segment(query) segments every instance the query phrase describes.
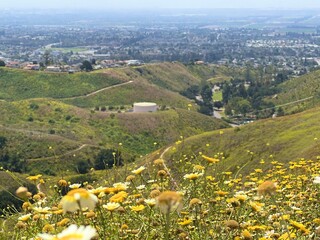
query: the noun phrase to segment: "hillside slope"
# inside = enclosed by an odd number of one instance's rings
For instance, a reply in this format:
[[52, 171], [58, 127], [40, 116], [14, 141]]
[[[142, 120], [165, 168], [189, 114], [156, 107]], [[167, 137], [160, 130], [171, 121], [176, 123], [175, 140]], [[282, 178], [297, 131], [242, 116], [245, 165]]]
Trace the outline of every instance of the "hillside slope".
[[267, 100], [272, 102], [276, 105], [280, 105], [288, 103], [297, 101], [303, 99], [310, 98], [305, 101], [303, 101], [283, 107], [288, 114], [292, 113], [302, 111], [313, 107], [320, 104], [320, 70], [318, 70], [296, 78], [293, 78], [279, 85], [279, 93], [275, 96]]
[[[208, 131], [227, 127], [228, 125], [221, 121], [195, 112], [181, 109], [174, 109], [152, 113], [126, 113], [96, 112], [76, 107], [52, 100], [42, 99], [33, 99], [14, 102], [0, 102], [0, 136], [8, 137], [8, 150], [11, 152], [18, 152], [23, 159], [48, 160], [66, 160], [70, 161], [82, 159], [93, 159], [97, 153], [97, 149], [108, 148], [119, 148], [119, 143], [122, 143], [121, 150], [129, 157], [146, 154], [160, 147], [170, 144], [180, 138], [180, 135], [186, 136], [190, 136]], [[77, 159], [71, 157], [76, 153]], [[65, 154], [70, 151], [73, 154]], [[157, 145], [153, 145], [156, 141]], [[83, 153], [80, 158], [81, 151]]]
[[[165, 155], [165, 159], [173, 159], [172, 167], [175, 161], [180, 161], [186, 155], [201, 159], [199, 152], [211, 157], [215, 156], [220, 158], [224, 155], [224, 159], [220, 161], [219, 166], [222, 171], [236, 171], [238, 167], [247, 165], [242, 171], [247, 172], [255, 168], [262, 168], [260, 162], [263, 158], [266, 163], [275, 160], [284, 163], [301, 158], [315, 158], [320, 155], [320, 127], [319, 123], [320, 115], [320, 108], [316, 108], [305, 112], [289, 116], [273, 119], [262, 120], [239, 128], [227, 129], [222, 132], [218, 131], [210, 132], [188, 138], [178, 145], [172, 147]], [[223, 152], [223, 155], [218, 154]]]

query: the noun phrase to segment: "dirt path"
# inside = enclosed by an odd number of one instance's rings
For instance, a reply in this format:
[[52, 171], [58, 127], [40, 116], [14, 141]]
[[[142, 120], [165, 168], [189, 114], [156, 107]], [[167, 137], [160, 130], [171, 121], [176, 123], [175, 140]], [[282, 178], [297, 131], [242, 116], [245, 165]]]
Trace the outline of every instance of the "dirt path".
[[94, 146], [92, 145], [86, 144], [82, 144], [81, 146], [73, 150], [68, 151], [62, 154], [56, 156], [46, 157], [31, 159], [26, 159], [29, 161], [34, 161], [51, 160], [58, 159], [65, 156], [69, 155], [74, 154], [79, 151], [86, 147], [90, 146]]
[[[167, 166], [164, 160], [163, 166], [169, 177], [174, 185], [175, 189], [179, 189], [179, 187], [176, 180], [173, 177], [170, 172], [170, 170]], [[167, 147], [162, 153], [161, 152], [160, 159], [166, 160], [163, 158], [165, 153], [169, 151], [172, 147], [173, 146], [171, 146]]]
[[55, 99], [62, 100], [70, 100], [79, 98], [83, 98], [92, 96], [97, 94], [98, 93], [102, 92], [106, 90], [115, 88], [119, 87], [133, 83], [133, 81], [132, 80], [127, 82], [114, 85], [103, 88], [87, 94], [85, 95], [76, 96], [72, 97], [61, 98], [57, 98]]
[[77, 144], [81, 144], [82, 145], [74, 149], [66, 152], [57, 156], [44, 157], [31, 159], [26, 160], [30, 161], [51, 160], [73, 154], [82, 150], [83, 148], [88, 147], [99, 147], [100, 149], [100, 146], [94, 145], [92, 144], [82, 143], [76, 140], [67, 138], [59, 135], [54, 134], [50, 134], [39, 131], [32, 130], [20, 129], [8, 127], [6, 127], [0, 124], [0, 129], [4, 129], [4, 130], [22, 133], [28, 135], [30, 135], [41, 138], [45, 138], [58, 140], [62, 140], [70, 142]]

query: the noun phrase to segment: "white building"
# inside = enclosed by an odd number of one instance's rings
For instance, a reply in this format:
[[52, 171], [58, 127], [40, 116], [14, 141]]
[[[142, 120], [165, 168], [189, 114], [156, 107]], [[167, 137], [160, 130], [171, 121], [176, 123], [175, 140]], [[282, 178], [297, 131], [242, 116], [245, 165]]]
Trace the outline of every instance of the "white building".
[[142, 102], [138, 103], [134, 103], [133, 112], [139, 113], [144, 112], [156, 112], [158, 108], [157, 104], [156, 103], [146, 102]]

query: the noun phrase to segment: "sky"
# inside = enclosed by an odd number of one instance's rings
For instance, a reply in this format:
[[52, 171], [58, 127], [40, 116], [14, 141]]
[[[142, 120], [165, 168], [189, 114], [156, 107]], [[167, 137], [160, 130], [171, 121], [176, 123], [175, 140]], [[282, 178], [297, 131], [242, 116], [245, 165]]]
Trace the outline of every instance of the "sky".
[[181, 8], [202, 8], [206, 9], [211, 8], [248, 8], [271, 9], [309, 9], [320, 8], [320, 0], [0, 0], [0, 9], [16, 8], [29, 9], [97, 9], [101, 10], [116, 9], [152, 9]]

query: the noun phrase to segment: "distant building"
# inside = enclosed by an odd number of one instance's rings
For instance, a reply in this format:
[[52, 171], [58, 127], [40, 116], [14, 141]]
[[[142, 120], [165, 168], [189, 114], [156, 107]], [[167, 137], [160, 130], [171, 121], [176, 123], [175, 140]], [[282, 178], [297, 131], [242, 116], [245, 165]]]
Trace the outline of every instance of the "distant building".
[[46, 69], [46, 71], [53, 72], [60, 72], [61, 71], [60, 67], [56, 66], [47, 66]]
[[6, 63], [6, 67], [13, 68], [20, 68], [21, 64], [22, 63], [14, 61], [10, 61]]
[[138, 66], [142, 65], [142, 62], [139, 60], [127, 60], [126, 62], [128, 66]]
[[134, 103], [133, 112], [137, 113], [146, 112], [156, 112], [158, 108], [158, 107], [156, 103], [148, 102], [142, 102], [138, 103]]
[[40, 70], [40, 65], [38, 64], [30, 64], [26, 65], [23, 69], [28, 70], [36, 70], [36, 71]]

